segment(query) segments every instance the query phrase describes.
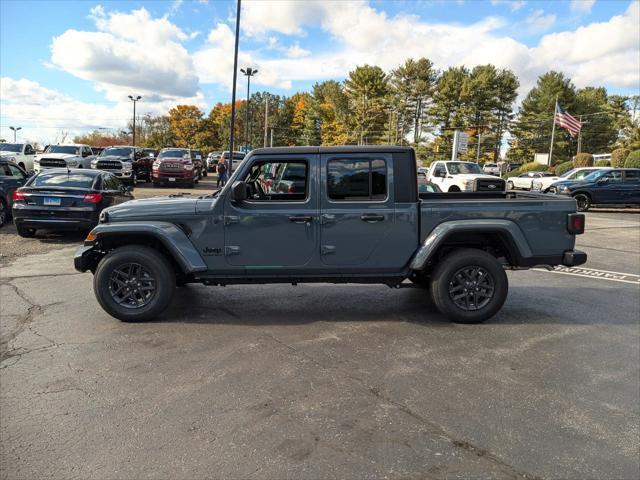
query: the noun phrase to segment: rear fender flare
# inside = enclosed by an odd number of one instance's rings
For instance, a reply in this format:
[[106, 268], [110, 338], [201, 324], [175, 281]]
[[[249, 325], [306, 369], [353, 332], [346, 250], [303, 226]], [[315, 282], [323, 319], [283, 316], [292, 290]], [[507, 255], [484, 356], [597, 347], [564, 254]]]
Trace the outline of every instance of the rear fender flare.
[[513, 221], [507, 220], [491, 220], [476, 219], [472, 220], [464, 220], [445, 222], [439, 225], [430, 233], [416, 252], [409, 267], [413, 270], [422, 270], [426, 265], [441, 245], [445, 243], [448, 237], [455, 233], [467, 232], [474, 233], [499, 233], [506, 236], [509, 240], [510, 247], [516, 249], [515, 253], [518, 258], [525, 258], [533, 256], [531, 248], [520, 228]]

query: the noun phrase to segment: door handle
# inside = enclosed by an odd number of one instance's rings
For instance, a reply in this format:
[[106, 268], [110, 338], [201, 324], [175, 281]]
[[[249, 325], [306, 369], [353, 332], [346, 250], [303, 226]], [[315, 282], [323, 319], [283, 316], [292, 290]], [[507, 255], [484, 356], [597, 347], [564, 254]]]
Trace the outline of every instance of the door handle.
[[312, 220], [312, 216], [289, 216], [289, 221], [299, 224], [310, 223]]
[[360, 216], [361, 220], [366, 222], [373, 223], [377, 222], [384, 221], [385, 217], [384, 215], [378, 214], [364, 214]]

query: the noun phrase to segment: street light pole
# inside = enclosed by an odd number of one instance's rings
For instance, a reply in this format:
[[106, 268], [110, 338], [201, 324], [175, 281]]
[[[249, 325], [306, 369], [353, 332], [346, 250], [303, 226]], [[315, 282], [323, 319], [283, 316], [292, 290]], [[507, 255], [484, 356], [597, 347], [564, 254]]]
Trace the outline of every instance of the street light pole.
[[21, 127], [15, 127], [11, 126], [8, 128], [13, 131], [14, 135], [14, 143], [16, 143], [16, 135], [17, 131], [21, 130], [23, 128]]
[[232, 162], [234, 147], [235, 114], [237, 71], [238, 57], [239, 35], [240, 24], [241, 0], [237, 0], [236, 22], [235, 37], [234, 62], [233, 73], [232, 96], [232, 104], [230, 126], [230, 140], [229, 157], [226, 161], [226, 173], [228, 177], [231, 173]]
[[135, 142], [136, 128], [135, 126], [136, 118], [135, 114], [136, 110], [136, 102], [141, 99], [141, 95], [135, 96], [129, 95], [128, 97], [133, 103], [133, 137], [132, 139], [134, 148], [135, 146]]
[[245, 132], [245, 146], [249, 147], [250, 138], [249, 133], [250, 108], [250, 77], [258, 73], [259, 70], [248, 67], [248, 68], [239, 70], [247, 77], [247, 100], [246, 109]]

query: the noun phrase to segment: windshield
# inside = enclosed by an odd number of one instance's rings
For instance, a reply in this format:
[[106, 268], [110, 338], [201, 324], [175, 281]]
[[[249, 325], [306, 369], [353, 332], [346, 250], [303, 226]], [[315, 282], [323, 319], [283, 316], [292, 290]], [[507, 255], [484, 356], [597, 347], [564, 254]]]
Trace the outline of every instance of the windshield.
[[107, 148], [101, 152], [100, 156], [111, 156], [109, 155], [118, 156], [130, 156], [133, 152], [133, 148], [127, 147], [114, 147], [112, 148]]
[[492, 168], [494, 168], [498, 165], [491, 163], [487, 163], [486, 162], [485, 167]]
[[15, 152], [20, 153], [22, 149], [22, 144], [13, 144], [3, 143], [1, 144], [0, 145], [0, 151], [11, 152]]
[[45, 153], [56, 153], [71, 154], [75, 155], [79, 154], [79, 148], [74, 146], [51, 145], [46, 149]]
[[185, 149], [173, 149], [171, 150], [162, 150], [159, 155], [159, 158], [183, 158], [186, 156], [190, 159], [189, 150]]
[[474, 163], [468, 162], [450, 162], [446, 164], [449, 172], [451, 175], [458, 174], [481, 174], [483, 173], [479, 165]]
[[46, 173], [36, 176], [30, 186], [35, 187], [59, 187], [89, 189], [91, 189], [96, 176], [76, 172], [69, 174], [61, 172], [59, 173]]

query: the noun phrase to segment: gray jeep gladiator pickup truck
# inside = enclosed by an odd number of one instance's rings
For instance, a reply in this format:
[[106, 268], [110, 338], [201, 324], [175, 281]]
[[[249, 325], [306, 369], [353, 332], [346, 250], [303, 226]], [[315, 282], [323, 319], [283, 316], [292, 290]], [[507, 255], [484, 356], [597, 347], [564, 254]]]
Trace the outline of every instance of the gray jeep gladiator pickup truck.
[[75, 255], [75, 269], [94, 272], [94, 293], [104, 310], [122, 321], [143, 321], [158, 316], [170, 303], [176, 286], [191, 283], [214, 285], [319, 282], [340, 283], [380, 283], [392, 287], [411, 286], [427, 288], [437, 308], [448, 318], [465, 324], [483, 321], [494, 315], [503, 305], [509, 288], [505, 270], [558, 265], [573, 266], [585, 263], [587, 254], [574, 249], [576, 235], [584, 232], [584, 215], [576, 213], [576, 202], [570, 198], [530, 193], [418, 193], [415, 153], [411, 148], [375, 146], [299, 147], [256, 149], [247, 156], [222, 191], [198, 197], [172, 196], [131, 201], [103, 210], [99, 224], [91, 231]]

